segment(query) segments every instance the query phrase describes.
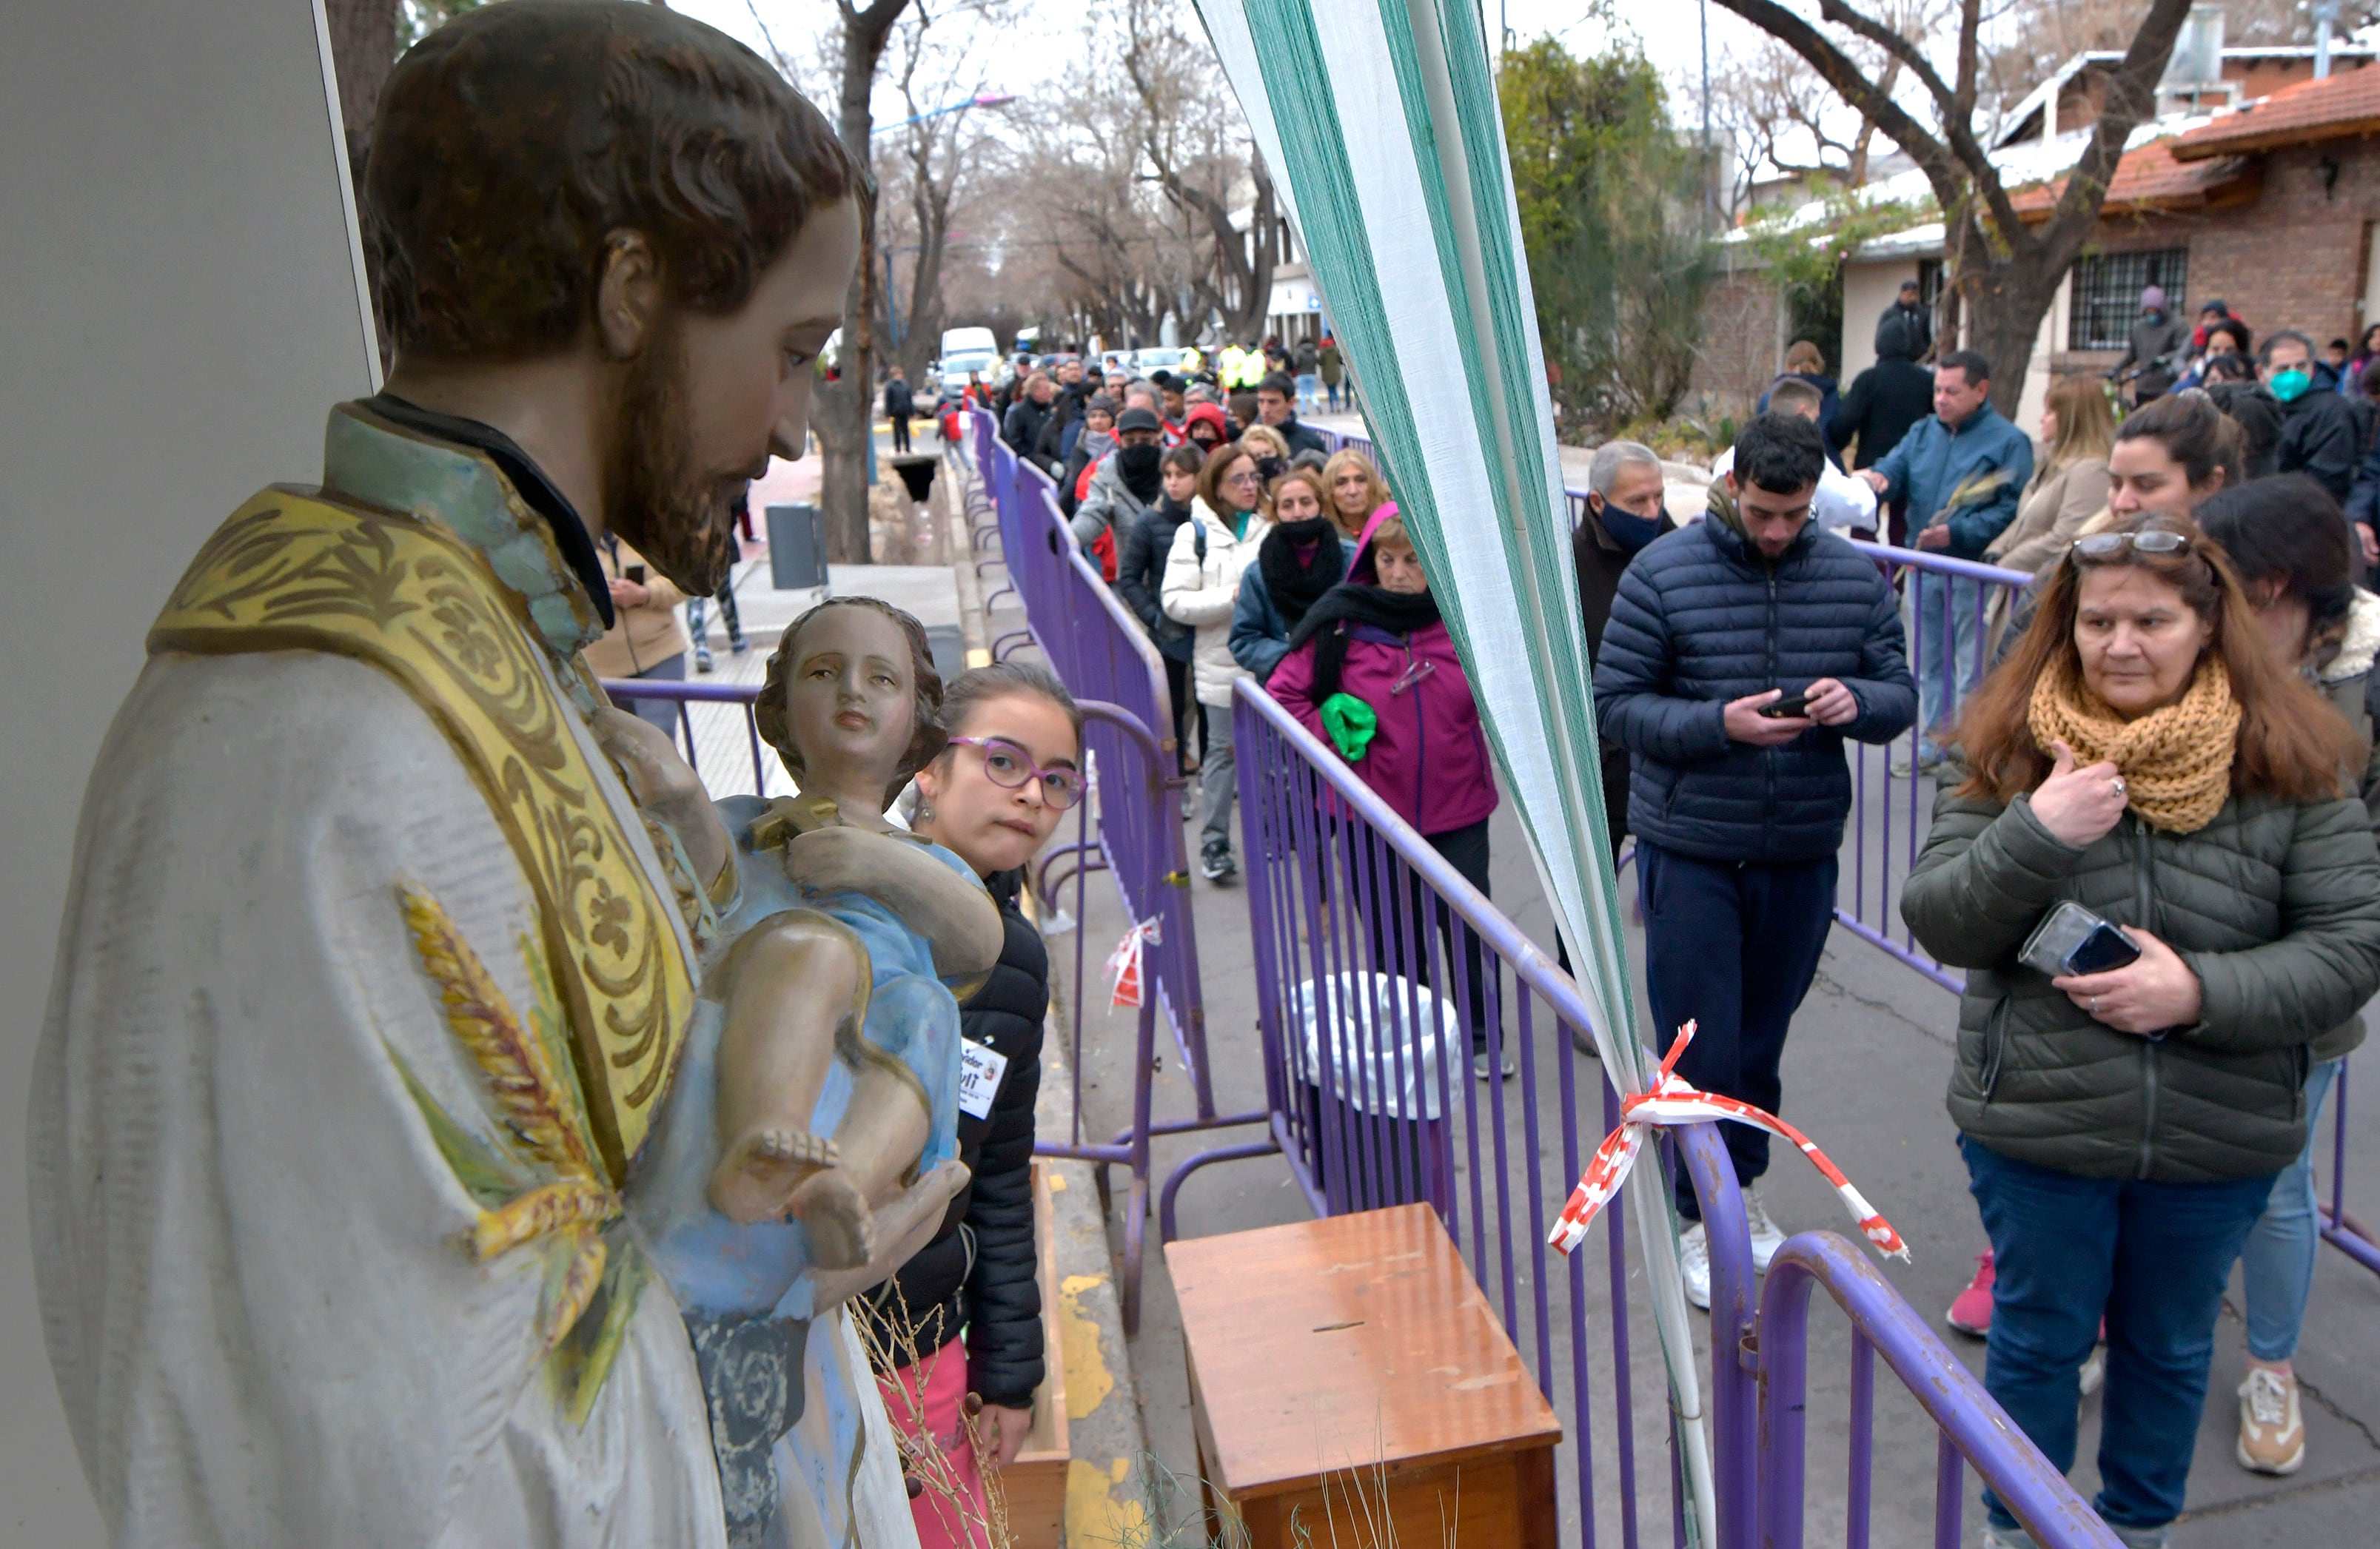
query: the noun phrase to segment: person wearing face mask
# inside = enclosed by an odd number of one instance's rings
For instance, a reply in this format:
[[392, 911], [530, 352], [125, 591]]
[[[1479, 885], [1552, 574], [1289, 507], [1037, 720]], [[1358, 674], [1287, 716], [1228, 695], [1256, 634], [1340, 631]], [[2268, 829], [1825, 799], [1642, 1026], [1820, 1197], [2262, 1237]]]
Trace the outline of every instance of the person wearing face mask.
[[[1343, 584], [1332, 587], [1305, 613], [1288, 641], [1269, 687], [1282, 707], [1335, 748], [1354, 771], [1485, 896], [1490, 892], [1488, 820], [1499, 801], [1481, 720], [1468, 681], [1413, 544], [1393, 502], [1370, 516]], [[1415, 939], [1424, 901], [1417, 877], [1406, 899], [1382, 878], [1358, 887], [1359, 907], [1368, 901], [1374, 961], [1419, 983], [1429, 983], [1428, 955]], [[1463, 973], [1475, 1075], [1487, 1077], [1488, 1040], [1484, 965], [1476, 941], [1467, 941]], [[1450, 962], [1453, 953], [1451, 916], [1441, 902], [1436, 920]], [[1360, 853], [1353, 864], [1368, 869]], [[1508, 1057], [1502, 1074], [1514, 1073]]]
[[[1665, 1050], [1688, 1020], [1699, 1025], [1677, 1069], [1695, 1087], [1780, 1112], [1780, 1061], [1791, 1017], [1811, 986], [1833, 916], [1839, 853], [1852, 799], [1843, 739], [1886, 744], [1912, 724], [1917, 704], [1892, 591], [1874, 562], [1810, 519], [1827, 454], [1816, 424], [1793, 415], [1757, 416], [1737, 438], [1732, 471], [1712, 489], [1706, 518], [1649, 543], [1622, 572], [1594, 667], [1595, 705], [1602, 733], [1632, 753], [1629, 808], [1645, 928], [1645, 978], [1658, 1046]], [[1756, 1187], [1769, 1162], [1766, 1132], [1733, 1124], [1719, 1127], [1745, 1195], [1755, 1261], [1764, 1269], [1784, 1241]], [[1680, 1171], [1675, 1202], [1693, 1224], [1681, 1244], [1687, 1296], [1709, 1306], [1709, 1250], [1690, 1180]]]
[[[1080, 711], [1058, 679], [1038, 665], [1013, 661], [972, 669], [948, 684], [941, 711], [951, 745], [917, 775], [912, 832], [951, 850], [978, 873], [998, 906], [1004, 937], [996, 967], [958, 1007], [964, 1061], [956, 1140], [970, 1176], [933, 1239], [866, 1300], [882, 1348], [912, 1357], [907, 1364], [878, 1374], [894, 1426], [940, 1448], [955, 1483], [973, 1496], [972, 1521], [933, 1490], [911, 1504], [923, 1549], [984, 1549], [981, 1466], [1011, 1464], [1026, 1444], [1045, 1359], [1030, 1169], [1050, 974], [1042, 937], [1018, 908], [1026, 867], [1083, 793]], [[963, 1419], [966, 1397], [982, 1401], [972, 1437]]]
[[[2107, 1347], [2094, 1508], [2131, 1549], [2161, 1549], [2181, 1508], [2205, 1399], [2217, 1321], [2231, 1267], [2307, 1138], [2304, 1088], [2311, 1050], [2380, 988], [2380, 864], [2370, 811], [2341, 782], [2369, 751], [2300, 672], [2273, 650], [2235, 569], [2186, 516], [2140, 514], [2077, 539], [2049, 578], [2034, 625], [1970, 701], [1956, 732], [1926, 843], [1902, 890], [1901, 914], [1919, 943], [1948, 967], [1964, 969], [1957, 1056], [1946, 1100], [1997, 1265], [1984, 1382], [1993, 1397], [2059, 1472], [2076, 1460], [2079, 1375], [2104, 1319]], [[2027, 950], [2040, 926], [2070, 904], [2122, 966], [2076, 971], [2056, 948]], [[1986, 1544], [2004, 1549], [2032, 1542], [1989, 1490]]]
[[1126, 409], [1116, 420], [1117, 447], [1096, 466], [1070, 523], [1078, 543], [1087, 551], [1104, 553], [1103, 575], [1111, 582], [1116, 576], [1121, 539], [1161, 493], [1160, 465], [1163, 453], [1161, 422], [1151, 409], [1136, 406]]
[[1235, 661], [1261, 683], [1269, 679], [1287, 650], [1290, 637], [1320, 597], [1342, 581], [1347, 574], [1350, 546], [1342, 543], [1338, 527], [1326, 514], [1326, 482], [1319, 469], [1293, 466], [1273, 478], [1267, 489], [1273, 525], [1258, 547], [1256, 563], [1244, 573], [1233, 611], [1228, 646]]
[[2305, 334], [2284, 329], [2268, 335], [2258, 352], [2259, 372], [2267, 390], [2282, 405], [2283, 417], [2277, 472], [2305, 472], [2323, 484], [2336, 502], [2348, 500], [2357, 468], [2359, 440], [2354, 411], [2335, 388], [2317, 380], [2313, 346]]
[[[1597, 448], [1589, 464], [1586, 509], [1572, 535], [1575, 580], [1590, 658], [1599, 657], [1603, 635], [1622, 575], [1634, 558], [1655, 539], [1678, 529], [1666, 508], [1664, 477], [1658, 454], [1640, 443], [1616, 440]], [[1607, 736], [1601, 742], [1601, 770], [1609, 841], [1615, 862], [1626, 831], [1630, 757], [1624, 745]]]
[[1192, 402], [1185, 411], [1183, 440], [1200, 448], [1203, 454], [1211, 456], [1216, 449], [1234, 439], [1229, 419], [1222, 406], [1211, 401]]
[[1161, 607], [1161, 585], [1176, 531], [1189, 520], [1206, 455], [1196, 444], [1186, 443], [1167, 450], [1160, 462], [1161, 497], [1127, 530], [1119, 562], [1116, 593], [1141, 622], [1164, 661], [1172, 716], [1178, 774], [1196, 772], [1198, 766], [1191, 752], [1190, 727], [1200, 727], [1203, 746], [1206, 708], [1194, 695], [1190, 679], [1194, 630], [1168, 616]]

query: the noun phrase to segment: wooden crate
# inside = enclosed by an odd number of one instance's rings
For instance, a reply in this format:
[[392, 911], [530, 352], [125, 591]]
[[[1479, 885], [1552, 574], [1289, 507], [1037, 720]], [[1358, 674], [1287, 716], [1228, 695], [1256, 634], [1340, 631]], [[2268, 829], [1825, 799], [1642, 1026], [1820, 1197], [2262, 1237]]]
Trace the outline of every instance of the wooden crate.
[[1050, 1177], [1047, 1163], [1036, 1160], [1032, 1168], [1037, 1246], [1045, 1340], [1045, 1376], [1034, 1398], [1034, 1423], [1025, 1448], [1014, 1462], [1001, 1473], [1014, 1549], [1062, 1549], [1070, 1451]]
[[1558, 1523], [1552, 1461], [1562, 1430], [1433, 1211], [1419, 1204], [1171, 1243], [1165, 1251], [1181, 1313], [1201, 1469], [1212, 1507], [1237, 1512], [1257, 1549], [1291, 1544], [1293, 1516], [1321, 1543], [1330, 1519], [1384, 1516], [1393, 1533], [1377, 1531], [1378, 1542], [1553, 1549]]

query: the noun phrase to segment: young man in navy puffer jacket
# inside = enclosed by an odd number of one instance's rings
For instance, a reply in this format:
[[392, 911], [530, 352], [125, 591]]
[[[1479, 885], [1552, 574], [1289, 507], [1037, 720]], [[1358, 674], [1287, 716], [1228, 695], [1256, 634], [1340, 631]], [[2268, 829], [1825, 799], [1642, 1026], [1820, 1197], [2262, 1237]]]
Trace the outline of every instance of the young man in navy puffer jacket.
[[[1663, 1048], [1689, 1019], [1699, 1027], [1677, 1071], [1695, 1086], [1776, 1111], [1780, 1104], [1779, 1063], [1790, 1020], [1811, 985], [1833, 914], [1840, 846], [1852, 794], [1842, 739], [1885, 744], [1911, 725], [1917, 705], [1894, 597], [1872, 561], [1809, 520], [1826, 452], [1815, 425], [1775, 412], [1755, 418], [1736, 440], [1733, 471], [1714, 490], [1705, 520], [1654, 541], [1626, 569], [1596, 660], [1595, 692], [1601, 733], [1631, 753], [1630, 829], [1636, 836], [1650, 1007]], [[1784, 1240], [1753, 1187], [1767, 1166], [1768, 1136], [1743, 1125], [1719, 1126], [1746, 1197], [1761, 1268]], [[1678, 1181], [1689, 1297], [1708, 1306], [1708, 1253], [1691, 1182], [1682, 1170]], [[1761, 713], [1788, 694], [1804, 697], [1803, 713], [1778, 718]]]

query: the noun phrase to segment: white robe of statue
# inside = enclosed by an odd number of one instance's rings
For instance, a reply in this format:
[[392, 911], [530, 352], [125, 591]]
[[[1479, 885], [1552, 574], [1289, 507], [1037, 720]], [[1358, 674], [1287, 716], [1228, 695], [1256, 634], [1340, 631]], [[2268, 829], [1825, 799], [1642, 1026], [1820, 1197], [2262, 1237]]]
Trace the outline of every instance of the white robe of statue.
[[[617, 1359], [582, 1430], [562, 1414], [540, 1357], [538, 1325], [548, 1261], [524, 1250], [480, 1262], [455, 1245], [477, 1216], [389, 1058], [395, 1053], [450, 1113], [483, 1108], [482, 1079], [448, 1029], [392, 889], [407, 878], [436, 897], [516, 1006], [534, 998], [516, 941], [533, 926], [533, 896], [487, 804], [443, 737], [405, 691], [374, 667], [324, 653], [154, 657], [112, 726], [88, 793], [31, 1101], [31, 1192], [49, 1348], [83, 1462], [117, 1543], [260, 1549], [457, 1545], [710, 1549], [724, 1543], [718, 1470], [689, 1337], [664, 1284], [647, 1284]], [[870, 1412], [851, 1543], [877, 1549], [916, 1543], [880, 1401], [865, 1383]], [[572, 726], [650, 874], [662, 874], [617, 781], [574, 715]], [[840, 1313], [815, 1330], [856, 1360], [856, 1338]]]

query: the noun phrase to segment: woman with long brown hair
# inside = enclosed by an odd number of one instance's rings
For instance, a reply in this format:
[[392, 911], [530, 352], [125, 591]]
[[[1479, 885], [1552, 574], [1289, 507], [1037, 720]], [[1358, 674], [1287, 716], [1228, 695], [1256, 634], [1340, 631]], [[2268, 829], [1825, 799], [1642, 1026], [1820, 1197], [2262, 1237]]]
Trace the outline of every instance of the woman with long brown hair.
[[[2362, 754], [2348, 726], [2268, 644], [2231, 563], [2185, 516], [2142, 513], [2075, 540], [2048, 578], [2033, 624], [1968, 705], [1953, 742], [1965, 779], [1944, 779], [1929, 839], [1903, 894], [1903, 918], [1943, 963], [1968, 969], [1949, 1104], [1998, 1267], [1985, 1382], [1993, 1395], [2061, 1471], [2074, 1460], [2078, 1379], [2104, 1315], [2108, 1352], [2096, 1509], [2131, 1544], [2163, 1544], [2180, 1508], [2208, 1378], [2214, 1325], [2231, 1264], [2303, 1139], [2308, 1046], [2380, 989], [2380, 866], [2368, 814], [2342, 781]], [[1993, 1544], [2022, 1543], [2011, 1514], [1986, 1491]], [[2082, 926], [2054, 944], [2034, 939], [2045, 923]]]
[[2083, 524], [2106, 506], [2109, 485], [2108, 458], [2118, 427], [2103, 383], [2096, 378], [2070, 376], [2049, 387], [2041, 416], [2041, 445], [2034, 477], [2022, 499], [2014, 521], [1983, 551], [1986, 562], [2037, 574], [2058, 561]]

